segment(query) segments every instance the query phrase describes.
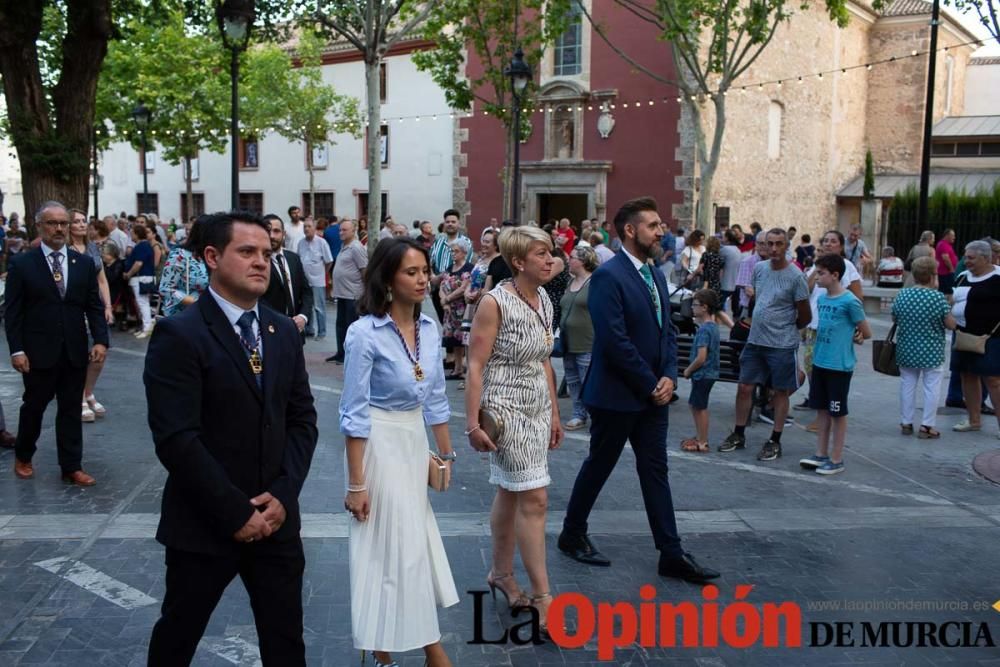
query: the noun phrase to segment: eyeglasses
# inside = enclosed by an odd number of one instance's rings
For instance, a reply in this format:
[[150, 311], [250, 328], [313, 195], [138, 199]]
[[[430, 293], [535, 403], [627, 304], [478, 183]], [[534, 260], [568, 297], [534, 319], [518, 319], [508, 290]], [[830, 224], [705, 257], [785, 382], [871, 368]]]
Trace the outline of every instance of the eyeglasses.
[[69, 227], [72, 223], [68, 221], [58, 220], [47, 220], [42, 223], [52, 227]]

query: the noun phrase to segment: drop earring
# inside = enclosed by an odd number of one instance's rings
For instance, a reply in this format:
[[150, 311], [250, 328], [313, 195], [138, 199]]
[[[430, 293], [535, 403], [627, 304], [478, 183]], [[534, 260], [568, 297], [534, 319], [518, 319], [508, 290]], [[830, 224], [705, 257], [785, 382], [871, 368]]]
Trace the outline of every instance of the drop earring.
[[386, 297], [387, 303], [391, 303], [393, 299], [392, 291], [391, 288], [387, 288], [386, 295]]

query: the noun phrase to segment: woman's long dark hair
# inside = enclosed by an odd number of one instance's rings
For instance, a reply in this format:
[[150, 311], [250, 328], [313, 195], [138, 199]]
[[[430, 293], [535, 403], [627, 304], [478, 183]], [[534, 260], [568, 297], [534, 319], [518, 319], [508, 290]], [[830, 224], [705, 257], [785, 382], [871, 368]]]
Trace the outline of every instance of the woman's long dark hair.
[[182, 247], [192, 253], [195, 258], [201, 258], [201, 252], [203, 248], [202, 238], [204, 226], [203, 221], [204, 216], [199, 216], [192, 225], [187, 237], [182, 245]]
[[[363, 291], [358, 303], [358, 310], [361, 315], [371, 314], [380, 317], [385, 316], [389, 309], [388, 293], [394, 278], [407, 252], [412, 249], [420, 252], [429, 266], [430, 258], [428, 251], [415, 240], [407, 236], [381, 240], [378, 244], [365, 272]], [[417, 303], [414, 308], [414, 317], [419, 318], [422, 304]]]

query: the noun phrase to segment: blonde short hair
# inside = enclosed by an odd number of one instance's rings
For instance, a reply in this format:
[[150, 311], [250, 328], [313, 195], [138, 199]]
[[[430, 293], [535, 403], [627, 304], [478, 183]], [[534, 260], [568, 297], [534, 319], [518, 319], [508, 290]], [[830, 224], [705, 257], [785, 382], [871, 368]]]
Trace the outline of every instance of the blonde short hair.
[[523, 225], [514, 227], [506, 227], [502, 229], [497, 240], [501, 255], [514, 274], [518, 273], [513, 264], [514, 259], [525, 260], [534, 243], [543, 243], [550, 252], [554, 248], [550, 234], [537, 227]]
[[913, 260], [911, 267], [911, 272], [915, 282], [921, 285], [929, 285], [937, 274], [937, 260], [933, 257], [927, 256], [923, 256]]

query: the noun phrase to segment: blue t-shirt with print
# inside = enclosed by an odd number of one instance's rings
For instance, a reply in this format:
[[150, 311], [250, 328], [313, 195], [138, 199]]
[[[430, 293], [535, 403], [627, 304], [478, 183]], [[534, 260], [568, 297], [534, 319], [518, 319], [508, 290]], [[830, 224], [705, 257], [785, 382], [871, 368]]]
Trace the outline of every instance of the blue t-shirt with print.
[[857, 325], [866, 319], [861, 301], [851, 291], [846, 291], [835, 297], [824, 294], [820, 296], [817, 304], [818, 314], [818, 326], [813, 354], [813, 365], [824, 369], [844, 372], [853, 371], [856, 361], [853, 339], [854, 332]]
[[691, 379], [696, 380], [708, 379], [717, 381], [720, 371], [720, 336], [718, 328], [715, 322], [710, 321], [700, 325], [696, 332], [693, 340], [689, 359], [689, 363], [693, 363], [702, 347], [707, 348], [707, 357], [705, 363], [693, 373]]

